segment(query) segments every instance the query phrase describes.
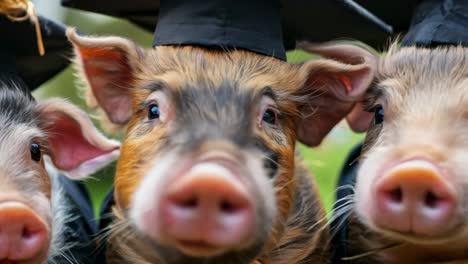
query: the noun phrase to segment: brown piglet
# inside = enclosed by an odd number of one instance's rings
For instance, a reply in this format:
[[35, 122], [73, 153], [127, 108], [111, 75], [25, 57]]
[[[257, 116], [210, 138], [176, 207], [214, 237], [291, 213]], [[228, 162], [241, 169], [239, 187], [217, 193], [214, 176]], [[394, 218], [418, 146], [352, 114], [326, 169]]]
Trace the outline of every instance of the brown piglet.
[[362, 106], [368, 111], [355, 111], [349, 119], [352, 127], [358, 131], [368, 130], [359, 160], [354, 195], [347, 198], [353, 199], [352, 212], [348, 220], [348, 239], [349, 263], [417, 264], [422, 263], [468, 263], [468, 176], [466, 169], [468, 154], [468, 115], [465, 109], [468, 102], [468, 48], [452, 46], [429, 49], [420, 47], [399, 47], [395, 43], [380, 60], [375, 83], [367, 92]]
[[159, 46], [152, 49], [144, 50], [131, 41], [118, 37], [85, 37], [77, 35], [72, 28], [66, 33], [75, 47], [77, 68], [97, 103], [115, 124], [128, 125], [115, 178], [115, 194], [114, 221], [110, 228], [108, 258], [109, 263], [152, 263], [261, 264], [328, 263], [328, 232], [324, 212], [315, 184], [296, 153], [296, 139], [310, 146], [317, 145], [335, 124], [349, 113], [372, 79], [375, 65], [366, 59], [372, 57], [367, 50], [349, 45], [333, 46], [337, 60], [323, 59], [297, 64], [286, 63], [277, 59], [242, 50], [229, 51], [186, 46]]

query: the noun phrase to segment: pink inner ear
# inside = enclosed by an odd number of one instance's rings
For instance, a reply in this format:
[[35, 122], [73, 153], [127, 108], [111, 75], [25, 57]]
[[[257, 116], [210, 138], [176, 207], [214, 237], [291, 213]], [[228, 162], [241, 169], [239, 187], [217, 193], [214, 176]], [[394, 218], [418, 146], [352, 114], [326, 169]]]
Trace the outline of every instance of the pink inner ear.
[[99, 104], [109, 117], [111, 121], [117, 124], [124, 124], [128, 121], [131, 112], [131, 108], [128, 88], [133, 78], [130, 65], [122, 52], [114, 49], [90, 48], [80, 50], [83, 62], [83, 66], [93, 92]]
[[68, 171], [78, 168], [83, 162], [90, 160], [107, 153], [111, 152], [114, 149], [104, 150], [92, 145], [85, 138], [81, 131], [81, 127], [75, 122], [63, 115], [57, 117], [54, 123], [49, 129], [49, 135], [48, 139], [49, 143], [50, 154], [57, 168]]
[[337, 77], [344, 85], [348, 93], [352, 91], [353, 87], [352, 89], [352, 83], [351, 79], [347, 76], [343, 75], [337, 75]]

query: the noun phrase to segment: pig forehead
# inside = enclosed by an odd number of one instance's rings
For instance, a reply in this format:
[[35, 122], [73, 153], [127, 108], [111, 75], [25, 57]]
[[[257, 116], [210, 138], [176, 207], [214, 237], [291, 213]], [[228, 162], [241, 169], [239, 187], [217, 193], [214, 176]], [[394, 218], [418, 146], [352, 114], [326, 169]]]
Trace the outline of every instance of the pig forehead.
[[450, 84], [454, 84], [453, 87], [467, 79], [468, 72], [468, 48], [461, 47], [451, 47], [430, 49], [411, 47], [399, 49], [393, 46], [387, 55], [385, 55], [381, 61], [379, 69], [379, 80], [385, 80], [389, 79], [397, 81], [406, 87], [400, 87], [407, 89], [418, 84], [423, 84], [427, 85], [432, 83], [436, 84], [450, 80]]
[[166, 78], [176, 85], [181, 86], [197, 83], [212, 83], [214, 87], [218, 86], [225, 81], [235, 81], [243, 86], [252, 88], [270, 85], [271, 86], [291, 86], [297, 78], [296, 74], [299, 66], [281, 61], [275, 58], [259, 55], [255, 53], [240, 50], [236, 51], [216, 51], [187, 46], [183, 47], [158, 46], [157, 48], [148, 52], [146, 58], [141, 65], [141, 74], [140, 79]]
[[30, 158], [29, 145], [34, 138], [43, 136], [37, 128], [23, 124], [17, 124], [0, 128], [0, 172], [10, 175], [23, 175], [25, 171], [28, 171], [28, 162]]
[[0, 84], [0, 123], [2, 127], [7, 124], [16, 123], [31, 123], [34, 119], [33, 111], [35, 103], [31, 96], [24, 91], [17, 87], [11, 86], [7, 87]]
[[468, 48], [458, 47], [454, 47], [431, 49], [411, 47], [398, 49], [394, 44], [390, 49], [387, 55], [384, 56], [379, 66], [378, 87], [370, 89], [370, 93], [376, 95], [383, 95], [391, 103], [414, 98], [420, 98], [424, 97], [427, 99], [438, 99], [442, 98], [433, 95], [443, 94], [461, 97], [468, 97]]
[[[250, 110], [250, 106], [262, 95], [269, 91], [271, 92], [270, 96], [274, 96], [274, 91], [268, 86], [261, 89], [249, 89], [236, 82], [226, 80], [217, 85], [201, 84], [186, 85], [181, 87], [172, 93], [175, 98], [176, 107], [181, 108], [185, 110], [191, 106], [198, 106], [198, 108], [210, 108], [207, 110], [214, 110], [229, 109], [233, 108], [238, 110], [242, 107], [246, 111]], [[217, 108], [215, 109], [209, 109], [211, 108]]]
[[43, 138], [46, 136], [33, 124], [23, 123], [13, 124], [15, 123], [3, 124], [0, 121], [0, 155], [5, 154], [11, 157], [20, 152], [21, 152], [22, 148], [28, 148], [31, 141], [36, 138]]

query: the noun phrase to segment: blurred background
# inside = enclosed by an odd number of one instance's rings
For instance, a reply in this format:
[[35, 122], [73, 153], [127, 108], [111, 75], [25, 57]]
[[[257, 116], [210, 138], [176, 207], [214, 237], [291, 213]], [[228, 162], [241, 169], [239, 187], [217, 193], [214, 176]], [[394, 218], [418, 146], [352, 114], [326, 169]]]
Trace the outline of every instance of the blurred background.
[[[331, 210], [334, 200], [334, 194], [337, 178], [347, 154], [354, 145], [362, 139], [363, 135], [354, 134], [348, 128], [344, 121], [331, 132], [321, 146], [312, 149], [303, 146], [299, 147], [309, 169], [313, 174], [318, 182], [320, 191], [327, 210]], [[81, 31], [87, 34], [100, 35], [117, 35], [129, 38], [143, 46], [150, 47], [152, 42], [152, 34], [145, 31], [126, 21], [102, 15], [65, 8], [61, 7], [59, 0], [36, 0], [35, 3], [38, 13], [71, 26], [77, 27]], [[54, 96], [64, 97], [77, 104], [87, 110], [86, 106], [79, 96], [77, 89], [77, 81], [73, 73], [73, 69], [69, 67], [35, 91], [34, 96], [39, 100]], [[104, 169], [85, 182], [91, 193], [96, 213], [99, 208], [101, 202], [111, 187], [115, 165]], [[311, 58], [308, 54], [298, 51], [291, 51], [287, 53], [289, 62], [298, 62]]]

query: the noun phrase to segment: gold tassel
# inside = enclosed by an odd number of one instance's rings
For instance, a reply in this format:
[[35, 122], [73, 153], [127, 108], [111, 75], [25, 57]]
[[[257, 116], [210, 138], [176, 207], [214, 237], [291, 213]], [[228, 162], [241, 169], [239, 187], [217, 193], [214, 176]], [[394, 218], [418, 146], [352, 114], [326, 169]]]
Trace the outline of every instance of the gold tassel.
[[42, 56], [45, 54], [45, 50], [42, 37], [39, 20], [35, 10], [34, 4], [28, 0], [0, 0], [0, 14], [5, 15], [9, 20], [16, 22], [21, 22], [29, 19], [33, 22], [35, 26], [36, 36], [39, 54]]

